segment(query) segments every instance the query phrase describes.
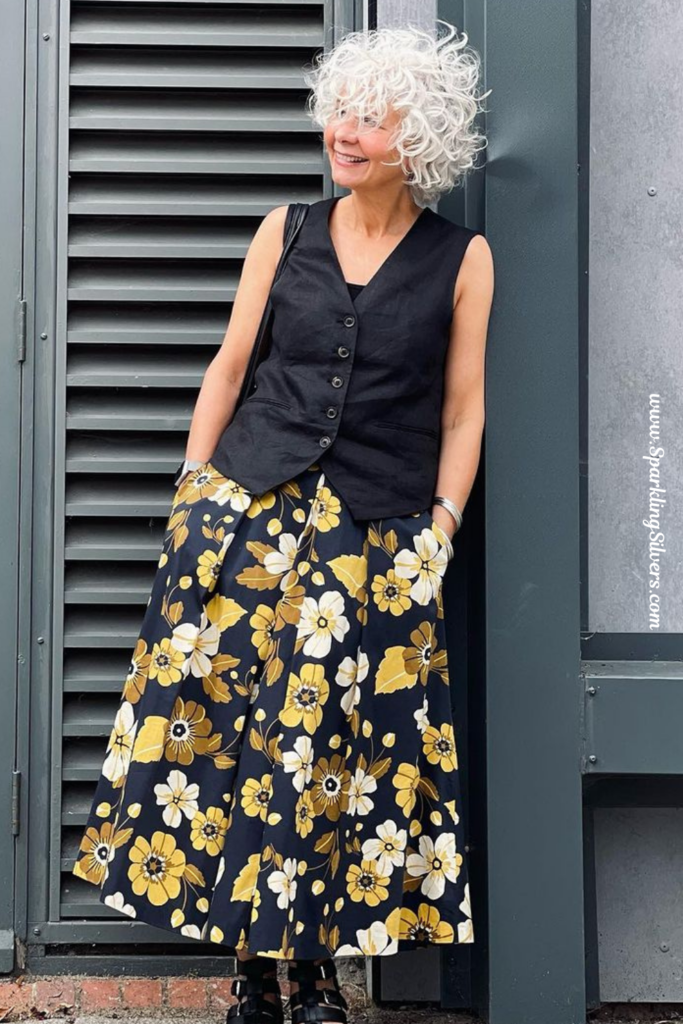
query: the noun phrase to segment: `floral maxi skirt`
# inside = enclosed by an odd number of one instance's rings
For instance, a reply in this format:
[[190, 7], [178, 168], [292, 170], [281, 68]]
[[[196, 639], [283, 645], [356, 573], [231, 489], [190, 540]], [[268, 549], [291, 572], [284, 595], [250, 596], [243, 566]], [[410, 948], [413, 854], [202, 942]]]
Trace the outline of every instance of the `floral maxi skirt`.
[[442, 579], [453, 555], [452, 544], [428, 511], [369, 522], [356, 521], [317, 464], [271, 491], [255, 496], [207, 462], [176, 490], [158, 566], [73, 873], [100, 888], [100, 901], [131, 917], [193, 938], [282, 959], [388, 954], [430, 944], [473, 942], [442, 600]]

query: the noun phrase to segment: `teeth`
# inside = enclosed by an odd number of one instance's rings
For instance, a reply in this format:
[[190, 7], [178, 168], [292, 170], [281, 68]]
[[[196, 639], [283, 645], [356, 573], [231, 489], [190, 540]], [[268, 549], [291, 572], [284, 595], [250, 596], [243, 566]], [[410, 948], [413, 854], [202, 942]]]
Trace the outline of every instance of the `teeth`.
[[356, 163], [365, 162], [365, 158], [351, 157], [341, 154], [337, 153], [336, 155], [340, 160], [348, 162], [352, 162]]

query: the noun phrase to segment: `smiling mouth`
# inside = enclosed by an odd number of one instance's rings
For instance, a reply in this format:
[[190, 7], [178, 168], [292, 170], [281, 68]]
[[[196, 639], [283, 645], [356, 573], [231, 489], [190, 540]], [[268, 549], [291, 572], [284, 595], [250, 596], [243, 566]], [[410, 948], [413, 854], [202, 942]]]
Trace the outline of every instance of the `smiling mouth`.
[[337, 160], [346, 164], [356, 164], [363, 163], [367, 162], [367, 159], [348, 155], [339, 152], [335, 150], [334, 155]]

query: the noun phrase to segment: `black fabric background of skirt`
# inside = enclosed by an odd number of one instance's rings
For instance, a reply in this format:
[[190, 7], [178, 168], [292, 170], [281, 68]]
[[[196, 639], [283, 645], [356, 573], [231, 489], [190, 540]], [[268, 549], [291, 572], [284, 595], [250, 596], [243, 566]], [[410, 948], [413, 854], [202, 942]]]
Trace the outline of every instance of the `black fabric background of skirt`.
[[253, 495], [206, 463], [177, 489], [164, 537], [163, 548], [73, 873], [100, 888], [100, 901], [128, 916], [186, 936], [283, 959], [389, 954], [423, 945], [474, 942], [460, 811], [460, 792], [443, 616], [442, 583], [454, 549], [428, 511], [370, 522], [355, 521], [317, 464], [265, 495]]

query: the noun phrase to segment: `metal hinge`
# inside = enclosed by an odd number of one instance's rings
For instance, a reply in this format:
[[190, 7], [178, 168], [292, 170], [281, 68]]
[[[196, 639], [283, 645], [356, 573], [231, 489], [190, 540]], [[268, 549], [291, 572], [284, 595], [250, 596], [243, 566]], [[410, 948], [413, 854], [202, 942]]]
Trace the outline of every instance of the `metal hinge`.
[[15, 769], [12, 773], [12, 788], [11, 805], [12, 827], [12, 835], [17, 836], [20, 832], [20, 800], [21, 772]]
[[26, 358], [26, 325], [27, 303], [25, 299], [20, 299], [18, 309], [18, 321], [17, 325], [18, 345], [18, 362], [23, 363]]

